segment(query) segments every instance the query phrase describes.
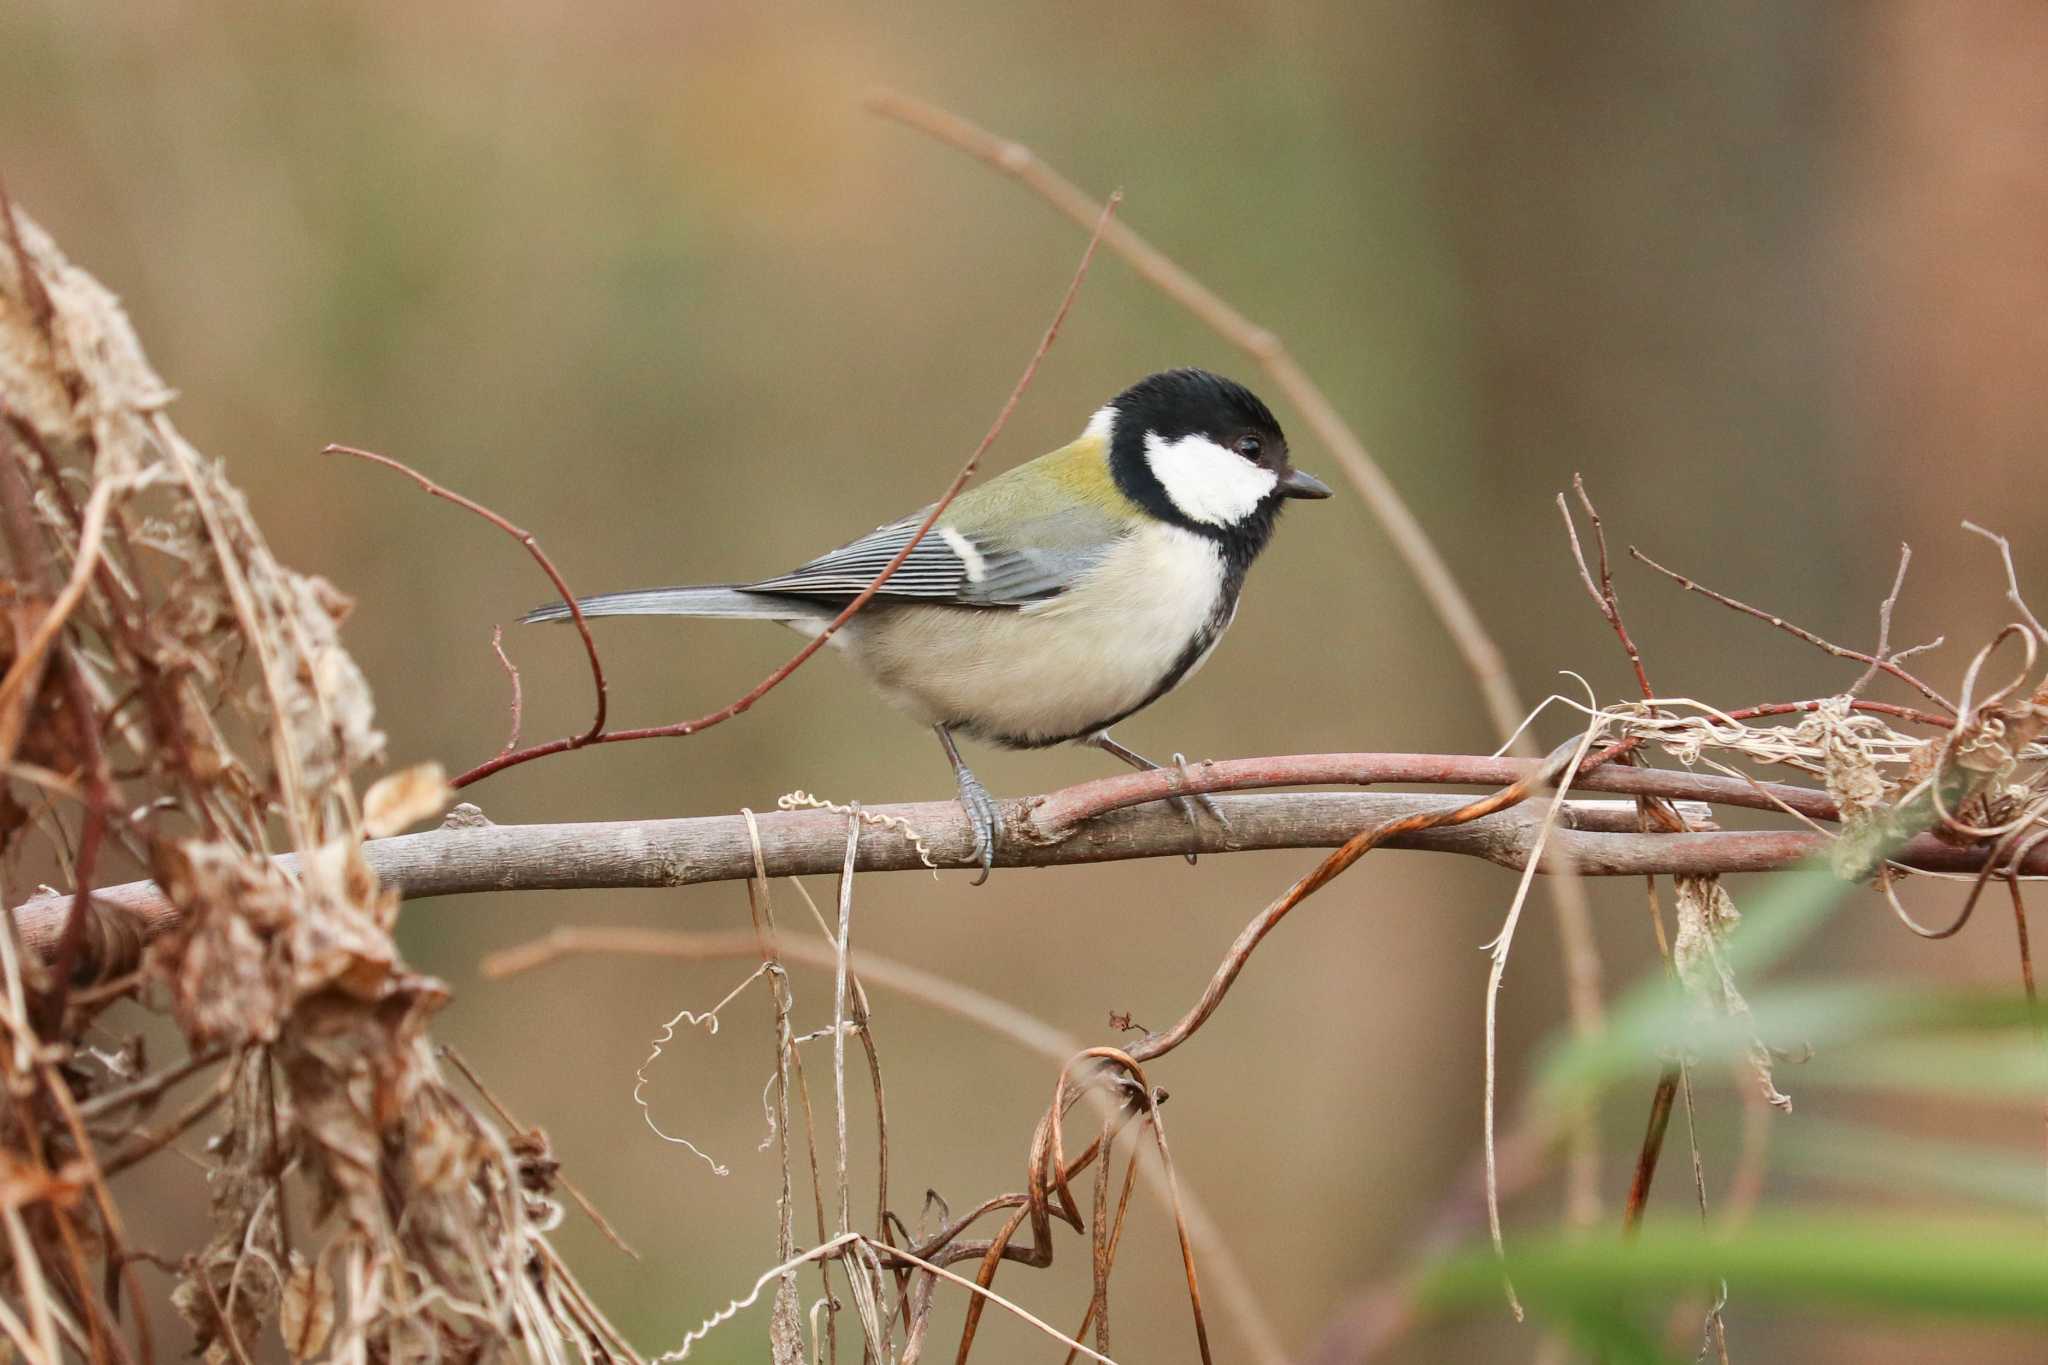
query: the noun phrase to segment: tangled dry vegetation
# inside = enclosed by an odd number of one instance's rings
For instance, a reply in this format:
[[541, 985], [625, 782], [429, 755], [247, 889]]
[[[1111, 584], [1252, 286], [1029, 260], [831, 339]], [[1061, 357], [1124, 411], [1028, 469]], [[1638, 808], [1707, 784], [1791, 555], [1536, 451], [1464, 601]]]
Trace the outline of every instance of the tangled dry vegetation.
[[[10, 1292], [0, 1307], [0, 1334], [23, 1359], [155, 1360], [139, 1267], [153, 1261], [176, 1277], [171, 1297], [209, 1359], [243, 1359], [271, 1331], [299, 1358], [475, 1359], [517, 1341], [540, 1356], [607, 1351], [618, 1341], [550, 1250], [553, 1164], [545, 1147], [483, 1115], [447, 1082], [426, 1029], [446, 990], [404, 965], [390, 938], [399, 898], [366, 869], [361, 841], [380, 818], [403, 820], [425, 782], [402, 779], [360, 801], [353, 782], [382, 751], [368, 687], [336, 634], [349, 600], [329, 584], [281, 565], [220, 465], [189, 446], [165, 415], [173, 395], [152, 370], [115, 299], [17, 210], [0, 248], [0, 507], [9, 554], [0, 743], [10, 793], [0, 817], [10, 906], [33, 876], [79, 888], [54, 935], [1, 937], [5, 1183], [0, 1198]], [[190, 1178], [165, 1149], [208, 1122], [212, 1240], [175, 1256], [130, 1245], [110, 1179], [148, 1161], [162, 1179]], [[88, 887], [145, 868], [177, 911], [175, 928], [144, 946], [134, 918], [92, 902]], [[166, 1065], [99, 1022], [114, 1001], [140, 997], [175, 1021], [189, 1055]], [[203, 1070], [212, 1074], [196, 1100], [163, 1114], [166, 1090]], [[284, 849], [300, 855], [289, 877], [271, 858]]]
[[[336, 637], [346, 596], [277, 562], [221, 467], [184, 443], [164, 414], [170, 399], [110, 295], [0, 201], [0, 530], [9, 551], [0, 723], [8, 932], [0, 937], [4, 1277], [0, 1337], [26, 1360], [155, 1360], [139, 1269], [155, 1266], [208, 1359], [245, 1361], [279, 1341], [294, 1359], [640, 1359], [579, 1288], [549, 1243], [561, 1181], [544, 1137], [451, 1085], [427, 1028], [446, 991], [402, 963], [390, 937], [401, 894], [465, 888], [483, 867], [500, 887], [660, 883], [708, 878], [604, 863], [603, 840], [455, 820], [420, 843], [378, 838], [444, 806], [450, 787], [431, 771], [355, 786], [381, 749], [367, 686]], [[1676, 876], [1675, 931], [1655, 917], [1664, 957], [1704, 1012], [1741, 1026], [1747, 1010], [1725, 947], [1736, 917], [1717, 874], [1788, 866], [1823, 848], [1846, 880], [1871, 880], [1918, 931], [1893, 885], [1910, 867], [2007, 880], [2042, 870], [2048, 833], [2048, 686], [2035, 675], [2044, 635], [2005, 565], [2016, 622], [1975, 656], [1953, 701], [1909, 672], [1888, 639], [1895, 584], [1872, 653], [1807, 640], [1866, 669], [1842, 695], [1726, 709], [1657, 694], [1624, 622], [1596, 517], [1594, 556], [1578, 555], [1584, 584], [1632, 664], [1641, 700], [1583, 704], [1572, 738], [1539, 762], [1412, 755], [1313, 755], [1118, 778], [1038, 798], [1016, 811], [1006, 862], [1173, 852], [1185, 829], [1158, 799], [1175, 792], [1390, 780], [1496, 785], [1491, 795], [1360, 807], [1347, 795], [1232, 797], [1233, 828], [1332, 851], [1254, 916], [1179, 1021], [1110, 1046], [1087, 1046], [998, 1001], [852, 946], [857, 870], [959, 859], [967, 838], [940, 807], [811, 807], [671, 834], [726, 842], [715, 876], [745, 880], [755, 931], [737, 935], [558, 935], [489, 965], [513, 973], [576, 950], [755, 962], [724, 1002], [666, 1026], [709, 1029], [745, 990], [770, 997], [768, 1124], [781, 1169], [773, 1264], [661, 1359], [678, 1359], [766, 1295], [770, 1356], [781, 1365], [829, 1356], [911, 1363], [925, 1356], [938, 1294], [965, 1294], [964, 1362], [987, 1307], [1019, 1316], [1081, 1358], [1113, 1362], [1110, 1281], [1138, 1184], [1172, 1210], [1197, 1352], [1208, 1361], [1213, 1300], [1254, 1360], [1288, 1358], [1248, 1276], [1173, 1166], [1153, 1064], [1202, 1030], [1279, 921], [1372, 850], [1491, 830], [1484, 854], [1524, 871], [1494, 954], [1494, 989], [1537, 871]], [[892, 1202], [887, 1109], [869, 991], [903, 991], [1028, 1045], [1055, 1064], [1045, 1111], [1021, 1146], [1022, 1186], [956, 1211], [932, 1196], [913, 1217]], [[131, 1244], [110, 1179], [205, 1131], [212, 1220], [206, 1245], [174, 1251]], [[1492, 1057], [1481, 1211], [1529, 1181], [1565, 1146], [1577, 1221], [1598, 1219], [1597, 1164], [1582, 1114], [1492, 1140]], [[1092, 1266], [1090, 1298], [1050, 1323], [995, 1290], [1003, 1265], [1047, 1266], [1064, 1239]], [[1406, 1277], [1335, 1320], [1320, 1359], [1360, 1359], [1415, 1319]], [[777, 925], [771, 878], [815, 866], [823, 838], [841, 875], [835, 914], [810, 905], [818, 936]], [[1692, 1101], [1684, 1051], [1660, 1080], [1623, 1221], [1640, 1217], [1675, 1096]], [[130, 999], [174, 1022], [186, 1055], [165, 1062], [105, 1026], [104, 1011]], [[1562, 901], [1576, 1027], [1600, 1029], [1599, 970]], [[583, 735], [501, 755], [464, 776], [637, 732], [606, 731], [602, 664], [590, 647], [599, 711]], [[853, 1207], [848, 1128], [868, 1123], [879, 1151], [875, 1207]], [[1274, 340], [1228, 313], [1306, 408], [1336, 420]], [[1808, 830], [1718, 831], [1702, 802], [1780, 811]], [[796, 1020], [791, 964], [830, 973], [831, 1017]], [[1750, 1090], [1780, 1105], [1768, 1047], [1749, 1038]], [[1098, 211], [1096, 236], [1142, 263], [1147, 246]], [[719, 713], [642, 734], [682, 735], [744, 710], [774, 679]], [[1862, 696], [1880, 674], [1921, 694], [1912, 706]], [[1507, 693], [1482, 638], [1466, 643], [1490, 695]], [[2012, 682], [1988, 681], [2001, 646], [2024, 656]], [[1628, 804], [1566, 802], [1573, 787], [1626, 793]], [[1095, 1131], [1074, 1151], [1066, 1131], [1085, 1100]], [[996, 146], [988, 158], [1029, 182], [1031, 165]], [[1455, 623], [1455, 587], [1432, 589]]]

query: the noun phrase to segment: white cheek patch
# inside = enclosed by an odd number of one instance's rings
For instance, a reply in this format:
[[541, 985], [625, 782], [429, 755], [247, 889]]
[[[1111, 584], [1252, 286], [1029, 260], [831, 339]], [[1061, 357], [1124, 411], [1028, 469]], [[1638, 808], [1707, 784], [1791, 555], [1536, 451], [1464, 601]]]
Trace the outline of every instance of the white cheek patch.
[[939, 530], [940, 539], [952, 550], [962, 563], [968, 582], [978, 584], [985, 580], [987, 569], [985, 558], [965, 535], [953, 528], [945, 527]]
[[1233, 526], [1252, 513], [1277, 485], [1277, 475], [1200, 435], [1192, 434], [1168, 441], [1149, 431], [1144, 438], [1147, 462], [1175, 507], [1191, 520], [1218, 526]]

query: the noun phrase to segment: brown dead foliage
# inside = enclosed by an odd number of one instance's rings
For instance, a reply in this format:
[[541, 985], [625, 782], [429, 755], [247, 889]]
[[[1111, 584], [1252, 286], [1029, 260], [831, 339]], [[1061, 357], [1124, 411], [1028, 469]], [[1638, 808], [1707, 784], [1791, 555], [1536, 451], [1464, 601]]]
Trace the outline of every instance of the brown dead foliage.
[[[426, 1031], [446, 989], [405, 966], [391, 938], [399, 903], [361, 859], [366, 803], [380, 830], [430, 812], [446, 798], [438, 769], [404, 773], [364, 803], [355, 785], [384, 752], [369, 689], [338, 635], [351, 603], [330, 584], [280, 564], [221, 465], [187, 444], [165, 416], [173, 394], [149, 365], [116, 300], [0, 196], [0, 538], [8, 557], [0, 598], [0, 844], [9, 905], [35, 880], [93, 886], [121, 869], [153, 875], [179, 910], [178, 927], [146, 948], [130, 918], [77, 898], [56, 942], [25, 943], [11, 922], [0, 952], [0, 1198], [10, 1215], [0, 1258], [0, 1348], [30, 1361], [155, 1359], [136, 1264], [148, 1261], [177, 1275], [171, 1297], [210, 1362], [270, 1357], [482, 1360], [511, 1353], [613, 1359], [632, 1355], [567, 1278], [545, 1237], [559, 1216], [544, 1140], [519, 1147], [448, 1084]], [[140, 1251], [128, 1245], [111, 1179], [146, 1162], [180, 1170], [172, 1146], [207, 1165], [213, 1224], [201, 1246]], [[146, 1068], [140, 1043], [108, 1048], [106, 1035], [135, 1036], [144, 1010], [169, 1016], [192, 1056]]]

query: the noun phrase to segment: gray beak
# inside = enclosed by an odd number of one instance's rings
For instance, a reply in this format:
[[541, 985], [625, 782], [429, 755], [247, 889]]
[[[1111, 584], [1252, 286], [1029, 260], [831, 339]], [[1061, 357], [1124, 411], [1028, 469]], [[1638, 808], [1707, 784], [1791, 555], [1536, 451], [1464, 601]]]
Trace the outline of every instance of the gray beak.
[[1300, 469], [1290, 469], [1279, 481], [1277, 487], [1284, 498], [1322, 499], [1330, 497], [1332, 490], [1318, 478]]

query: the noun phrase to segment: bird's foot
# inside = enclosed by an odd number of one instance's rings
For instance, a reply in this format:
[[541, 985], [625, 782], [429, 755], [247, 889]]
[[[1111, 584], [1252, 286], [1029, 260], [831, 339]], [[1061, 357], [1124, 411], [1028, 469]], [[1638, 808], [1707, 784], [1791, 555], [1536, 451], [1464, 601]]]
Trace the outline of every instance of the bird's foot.
[[957, 772], [960, 803], [968, 819], [974, 838], [973, 856], [981, 871], [972, 884], [977, 886], [987, 882], [991, 872], [997, 843], [1003, 836], [1004, 825], [999, 804], [973, 774], [962, 765]]
[[[1196, 814], [1197, 806], [1215, 821], [1227, 838], [1231, 830], [1230, 822], [1222, 808], [1208, 792], [1189, 795], [1176, 795], [1168, 798], [1188, 821], [1191, 834], [1199, 841], [1202, 826]], [[1172, 763], [1184, 781], [1192, 785], [1193, 779], [1188, 767], [1188, 761], [1183, 754], [1176, 752], [1172, 755]], [[1197, 863], [1196, 851], [1190, 850], [1183, 855], [1191, 866]]]

